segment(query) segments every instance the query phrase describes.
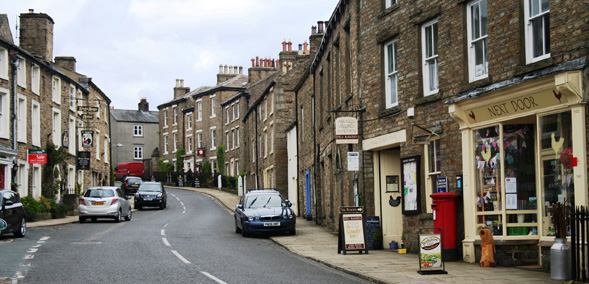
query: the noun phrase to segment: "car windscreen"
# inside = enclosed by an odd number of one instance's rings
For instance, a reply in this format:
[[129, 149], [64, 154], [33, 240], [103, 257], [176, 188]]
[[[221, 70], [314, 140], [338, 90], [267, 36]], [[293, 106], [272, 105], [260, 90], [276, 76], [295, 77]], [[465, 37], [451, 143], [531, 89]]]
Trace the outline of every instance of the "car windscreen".
[[162, 192], [162, 187], [158, 184], [142, 184], [139, 189], [138, 191], [143, 192]]
[[114, 197], [115, 195], [114, 191], [111, 189], [90, 189], [85, 192], [84, 197], [99, 198]]
[[281, 207], [285, 206], [285, 203], [282, 198], [278, 195], [253, 195], [255, 196], [251, 196], [246, 200], [246, 204], [245, 208], [256, 208], [277, 207]]
[[127, 183], [130, 184], [141, 184], [142, 182], [142, 180], [140, 179], [128, 179]]

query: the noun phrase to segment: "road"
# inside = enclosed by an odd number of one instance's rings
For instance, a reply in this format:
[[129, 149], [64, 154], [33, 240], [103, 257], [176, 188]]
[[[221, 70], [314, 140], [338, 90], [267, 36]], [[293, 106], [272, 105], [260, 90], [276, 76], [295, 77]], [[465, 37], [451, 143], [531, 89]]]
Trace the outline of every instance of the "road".
[[247, 238], [235, 233], [232, 213], [217, 204], [208, 196], [188, 191], [168, 189], [168, 206], [165, 210], [151, 209], [134, 212], [132, 221], [119, 223], [107, 220], [82, 224], [76, 223], [62, 226], [30, 228], [25, 239], [13, 239], [3, 236], [0, 240], [0, 277], [20, 278], [19, 283], [234, 283], [368, 283], [363, 280], [327, 267], [294, 254], [277, 245], [269, 239], [262, 236]]

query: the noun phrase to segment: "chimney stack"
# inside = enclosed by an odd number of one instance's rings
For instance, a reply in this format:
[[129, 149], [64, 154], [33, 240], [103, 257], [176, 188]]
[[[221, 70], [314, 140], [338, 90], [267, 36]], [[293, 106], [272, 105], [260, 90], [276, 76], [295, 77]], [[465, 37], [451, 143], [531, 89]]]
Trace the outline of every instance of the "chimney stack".
[[184, 87], [184, 80], [182, 79], [176, 79], [176, 84], [174, 88], [174, 99], [181, 97], [190, 91], [191, 90], [187, 87]]
[[148, 103], [146, 98], [142, 98], [138, 104], [138, 109], [139, 111], [148, 112], [149, 110], [149, 103]]
[[55, 57], [55, 63], [56, 65], [70, 71], [76, 72], [76, 60], [74, 57], [64, 56], [58, 56], [60, 57]]
[[52, 62], [53, 58], [53, 34], [54, 22], [52, 18], [46, 14], [40, 13], [34, 13], [34, 9], [30, 9], [28, 13], [20, 14], [20, 47], [31, 53], [33, 55], [40, 57], [47, 62]]

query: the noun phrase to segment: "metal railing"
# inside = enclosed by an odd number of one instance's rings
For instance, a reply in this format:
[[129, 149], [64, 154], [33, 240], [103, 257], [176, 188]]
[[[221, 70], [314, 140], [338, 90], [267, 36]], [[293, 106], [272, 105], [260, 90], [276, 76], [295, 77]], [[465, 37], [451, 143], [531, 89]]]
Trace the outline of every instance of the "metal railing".
[[589, 208], [581, 206], [571, 210], [570, 216], [571, 236], [572, 276], [574, 280], [586, 282], [588, 279], [589, 263], [587, 260], [587, 249], [589, 249], [588, 240], [589, 242]]

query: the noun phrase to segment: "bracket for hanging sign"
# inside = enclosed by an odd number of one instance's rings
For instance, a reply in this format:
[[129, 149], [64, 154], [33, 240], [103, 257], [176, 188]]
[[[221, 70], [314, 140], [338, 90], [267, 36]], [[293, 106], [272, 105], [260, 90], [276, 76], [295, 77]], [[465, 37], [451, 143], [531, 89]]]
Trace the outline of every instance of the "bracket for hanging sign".
[[412, 144], [424, 145], [428, 145], [431, 140], [432, 136], [436, 136], [438, 137], [440, 136], [436, 133], [426, 128], [420, 126], [414, 123], [412, 123], [411, 128]]

